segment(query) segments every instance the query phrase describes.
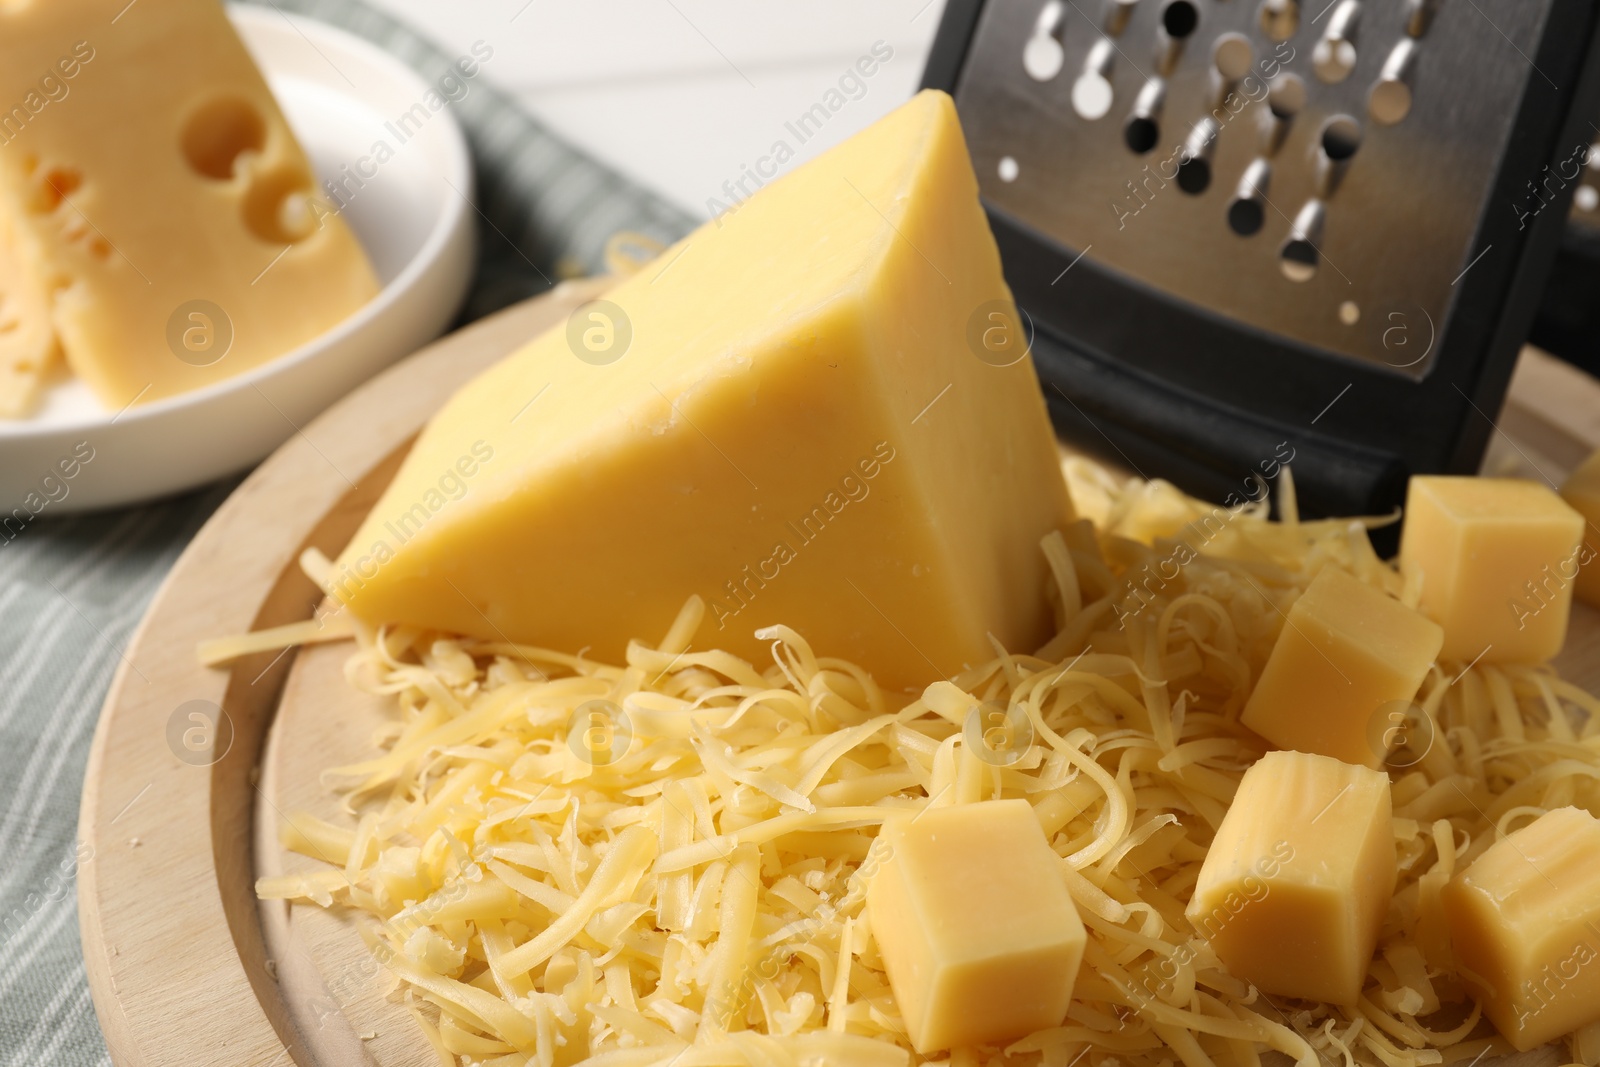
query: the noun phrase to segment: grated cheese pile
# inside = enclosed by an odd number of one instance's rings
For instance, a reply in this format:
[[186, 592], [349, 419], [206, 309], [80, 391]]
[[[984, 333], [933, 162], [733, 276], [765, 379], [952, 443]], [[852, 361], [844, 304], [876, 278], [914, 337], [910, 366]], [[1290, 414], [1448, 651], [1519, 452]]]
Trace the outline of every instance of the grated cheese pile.
[[[1497, 837], [1551, 808], [1574, 804], [1600, 812], [1600, 702], [1545, 668], [1438, 665], [1424, 685], [1404, 756], [1391, 763], [1401, 879], [1361, 1002], [1353, 1011], [1267, 997], [1228, 975], [1182, 914], [1210, 840], [1259, 744], [1236, 720], [1291, 604], [1321, 567], [1335, 563], [1414, 605], [1417, 585], [1375, 556], [1365, 530], [1383, 520], [1299, 522], [1287, 470], [1279, 480], [1285, 522], [1269, 523], [1263, 495], [1229, 511], [1189, 499], [1164, 482], [1119, 482], [1083, 460], [1066, 465], [1082, 521], [1044, 541], [1060, 633], [1035, 655], [1005, 652], [912, 698], [878, 690], [865, 667], [830, 658], [782, 625], [760, 630], [773, 658], [761, 665], [687, 645], [704, 612], [693, 599], [658, 646], [633, 643], [623, 664], [407, 629], [362, 634], [346, 674], [357, 687], [394, 696], [398, 715], [372, 759], [328, 772], [354, 819], [344, 827], [299, 814], [288, 821], [285, 845], [329, 865], [259, 882], [260, 896], [350, 908], [371, 917], [368, 940], [445, 1065], [850, 1065], [919, 1063], [906, 1041], [862, 901], [879, 856], [874, 833], [888, 813], [1006, 796], [1031, 801], [1091, 934], [1067, 1023], [1005, 1047], [955, 1050], [951, 1065], [1258, 1065], [1269, 1049], [1302, 1066], [1461, 1064], [1508, 1051], [1453, 979], [1438, 890]], [[1600, 1032], [1571, 1038], [1571, 1059], [1596, 1063]]]

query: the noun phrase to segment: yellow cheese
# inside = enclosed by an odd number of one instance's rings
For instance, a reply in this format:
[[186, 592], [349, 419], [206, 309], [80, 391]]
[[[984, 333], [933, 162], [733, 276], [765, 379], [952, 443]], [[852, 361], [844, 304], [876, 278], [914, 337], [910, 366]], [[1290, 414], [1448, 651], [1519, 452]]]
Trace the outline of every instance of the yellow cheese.
[[1562, 488], [1561, 495], [1565, 502], [1578, 511], [1585, 521], [1584, 546], [1580, 554], [1580, 569], [1574, 589], [1577, 598], [1595, 607], [1600, 607], [1600, 562], [1595, 561], [1600, 558], [1600, 451], [1596, 451], [1573, 472]]
[[1353, 1005], [1359, 996], [1397, 880], [1397, 865], [1389, 783], [1386, 774], [1319, 755], [1271, 751], [1245, 773], [1236, 795], [1208, 851], [1186, 913], [1198, 933], [1207, 938], [1230, 972], [1266, 993]]
[[1420, 609], [1444, 628], [1442, 659], [1467, 662], [1544, 662], [1559, 652], [1565, 640], [1574, 580], [1578, 574], [1583, 518], [1547, 487], [1530, 481], [1468, 477], [1413, 476], [1408, 489], [1400, 554], [1401, 567], [1422, 574]]
[[1277, 747], [1330, 756], [1349, 763], [1380, 767], [1385, 757], [1389, 714], [1399, 711], [1415, 695], [1442, 643], [1441, 628], [1376, 588], [1333, 566], [1325, 567], [1287, 613], [1282, 631], [1242, 714], [1241, 722]]
[[259, 73], [216, 0], [174, 0], [130, 5], [124, 0], [52, 0], [0, 6], [0, 209], [24, 235], [30, 270], [54, 296], [53, 323], [68, 364], [108, 408], [118, 409], [215, 382], [276, 357], [328, 330], [374, 296], [378, 286], [366, 257], [341, 218], [312, 206], [314, 174]]
[[[903, 1062], [910, 1049], [864, 897], [886, 856], [871, 846], [879, 820], [958, 800], [1029, 790], [1036, 820], [1062, 854], [1068, 888], [1091, 932], [1066, 1025], [1041, 1029], [1009, 1047], [1012, 1062], [1069, 1065], [1090, 1044], [1128, 1067], [1272, 1063], [1406, 1067], [1492, 1058], [1468, 1017], [1470, 994], [1453, 973], [1438, 890], [1494, 839], [1496, 822], [1552, 789], [1593, 800], [1572, 761], [1582, 755], [1581, 716], [1600, 715], [1600, 701], [1541, 666], [1474, 667], [1437, 691], [1435, 757], [1406, 772], [1393, 789], [1399, 879], [1358, 1010], [1277, 998], [1230, 977], [1194, 929], [1216, 930], [1265, 885], [1235, 874], [1239, 889], [1189, 922], [1174, 915], [1189, 899], [1253, 747], [1232, 721], [1283, 623], [1259, 592], [1262, 569], [1271, 568], [1279, 587], [1302, 587], [1332, 560], [1381, 587], [1400, 588], [1400, 574], [1374, 557], [1360, 526], [1341, 520], [1274, 522], [1252, 508], [1187, 564], [1188, 602], [1133, 660], [1105, 629], [1109, 575], [1093, 529], [1076, 523], [1046, 548], [1065, 562], [1058, 588], [1068, 635], [1102, 630], [1088, 656], [1002, 657], [909, 700], [861, 683], [862, 667], [822, 660], [794, 633], [780, 631], [782, 663], [747, 664], [711, 648], [684, 649], [704, 605], [694, 600], [658, 645], [631, 648], [626, 664], [533, 649], [502, 656], [500, 644], [402, 627], [383, 636], [363, 627], [345, 673], [356, 687], [389, 703], [400, 736], [322, 778], [349, 806], [337, 833], [295, 816], [286, 841], [318, 867], [258, 882], [263, 897], [292, 897], [372, 920], [376, 956], [408, 995], [438, 1006], [440, 1024], [534, 1057], [551, 1047], [548, 1027], [529, 1027], [524, 991], [567, 992], [556, 1032], [564, 1062], [670, 1061], [696, 1035], [682, 1062]], [[1111, 518], [1100, 534], [1202, 521], [1213, 506], [1076, 461], [1068, 469], [1078, 504]], [[1042, 714], [1041, 762], [986, 768], [976, 733], [960, 741], [959, 723], [982, 727], [979, 704]], [[573, 907], [615, 885], [618, 833], [637, 826], [659, 835], [660, 855], [629, 869], [627, 903], [595, 913]], [[1304, 849], [1262, 832], [1258, 878], [1275, 876]], [[992, 1046], [913, 1058], [964, 1065], [1008, 1059]], [[1571, 1039], [1571, 1062], [1597, 1064], [1598, 1023]], [[1306, 818], [1317, 833], [1350, 798], [1327, 789], [1339, 803]], [[300, 562], [313, 581], [324, 582], [328, 562], [312, 550]], [[1229, 820], [1275, 810], [1244, 793]], [[350, 845], [374, 818], [385, 827], [370, 849]], [[549, 961], [529, 972], [523, 944]], [[435, 937], [454, 943], [443, 961]]]
[[1600, 821], [1582, 809], [1567, 807], [1547, 812], [1533, 822], [1495, 842], [1444, 888], [1442, 901], [1453, 948], [1463, 976], [1500, 1032], [1519, 1050], [1528, 1050], [1600, 1019]]
[[1061, 859], [1052, 851], [1027, 801], [1001, 800], [931, 809], [887, 822], [881, 832], [886, 857], [868, 889], [867, 905], [871, 927], [912, 1045], [921, 1055], [948, 1048], [1012, 1040], [1063, 1022], [1087, 938], [1064, 879]]
[[59, 361], [59, 350], [51, 320], [49, 295], [20, 247], [14, 230], [4, 212], [0, 210], [0, 418], [22, 417], [28, 414], [45, 382]]
[[468, 384], [436, 415], [340, 559], [330, 586], [361, 617], [622, 657], [627, 640], [662, 633], [688, 595], [701, 594], [710, 609], [693, 645], [726, 649], [761, 663], [770, 656], [753, 631], [780, 621], [803, 633], [823, 654], [853, 657], [891, 688], [921, 685], [993, 656], [989, 637], [1030, 652], [1050, 635], [1040, 538], [1071, 518], [1055, 446], [1030, 359], [1006, 325], [1017, 321], [950, 99], [930, 91], [686, 238], [628, 281]]

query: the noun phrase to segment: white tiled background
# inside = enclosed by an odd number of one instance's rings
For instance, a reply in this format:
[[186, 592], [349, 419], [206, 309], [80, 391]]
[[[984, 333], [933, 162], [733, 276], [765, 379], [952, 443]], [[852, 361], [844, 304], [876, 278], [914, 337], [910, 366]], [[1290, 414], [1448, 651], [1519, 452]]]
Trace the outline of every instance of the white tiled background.
[[[464, 53], [478, 40], [495, 48], [483, 72], [555, 132], [700, 218], [707, 218], [707, 198], [726, 198], [720, 188], [783, 139], [800, 153], [785, 170], [858, 130], [909, 97], [917, 87], [944, 0], [587, 0], [370, 0], [409, 22], [452, 52]], [[894, 54], [866, 83], [866, 94], [841, 106], [818, 135], [801, 145], [783, 125], [820, 101], [845, 71], [881, 40]]]

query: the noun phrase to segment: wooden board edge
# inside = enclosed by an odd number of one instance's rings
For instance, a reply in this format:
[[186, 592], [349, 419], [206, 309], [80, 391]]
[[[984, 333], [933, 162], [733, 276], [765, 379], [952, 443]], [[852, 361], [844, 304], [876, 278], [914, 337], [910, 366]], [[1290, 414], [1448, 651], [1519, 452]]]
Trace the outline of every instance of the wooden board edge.
[[[78, 841], [89, 851], [78, 878], [80, 933], [91, 992], [113, 1062], [119, 1066], [283, 1063], [298, 1043], [262, 953], [250, 842], [256, 761], [290, 657], [248, 656], [224, 671], [201, 668], [194, 654], [200, 640], [310, 617], [320, 593], [297, 571], [300, 549], [311, 544], [336, 555], [393, 472], [396, 449], [412, 437], [448, 395], [486, 366], [554, 324], [610, 283], [604, 278], [561, 286], [437, 341], [363, 385], [297, 433], [250, 475], [197, 534], [163, 582], [123, 656], [95, 728], [81, 804]], [[210, 748], [181, 758], [168, 733], [184, 730], [183, 708], [198, 701], [220, 710]]]
[[[254, 896], [250, 833], [257, 758], [291, 657], [251, 656], [225, 672], [200, 669], [192, 650], [201, 639], [309, 617], [317, 598], [295, 564], [301, 547], [311, 544], [335, 554], [383, 484], [385, 465], [458, 384], [604, 287], [593, 283], [524, 303], [436, 343], [369, 382], [312, 423], [259, 467], [196, 536], [160, 589], [123, 658], [94, 733], [80, 816], [80, 842], [94, 851], [79, 876], [80, 927], [91, 991], [114, 1062], [122, 1067], [162, 1064], [305, 1062], [263, 956]], [[236, 728], [230, 750], [198, 773], [167, 742], [170, 717], [189, 700], [209, 700], [229, 715]], [[137, 910], [141, 898], [157, 900], [163, 908]]]

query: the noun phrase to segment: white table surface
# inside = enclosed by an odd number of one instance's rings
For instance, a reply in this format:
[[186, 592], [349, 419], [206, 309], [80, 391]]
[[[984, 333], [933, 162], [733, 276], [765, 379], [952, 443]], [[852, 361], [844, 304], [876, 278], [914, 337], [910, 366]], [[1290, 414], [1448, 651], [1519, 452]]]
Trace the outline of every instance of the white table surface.
[[[944, 0], [637, 0], [372, 0], [426, 33], [448, 50], [466, 54], [476, 41], [494, 48], [483, 74], [512, 94], [553, 131], [701, 219], [708, 217], [708, 199], [728, 200], [721, 187], [783, 140], [796, 152], [786, 171], [878, 118], [911, 96], [918, 84]], [[784, 125], [822, 100], [854, 63], [881, 40], [893, 53], [866, 82], [859, 99], [849, 99], [803, 145]]]

